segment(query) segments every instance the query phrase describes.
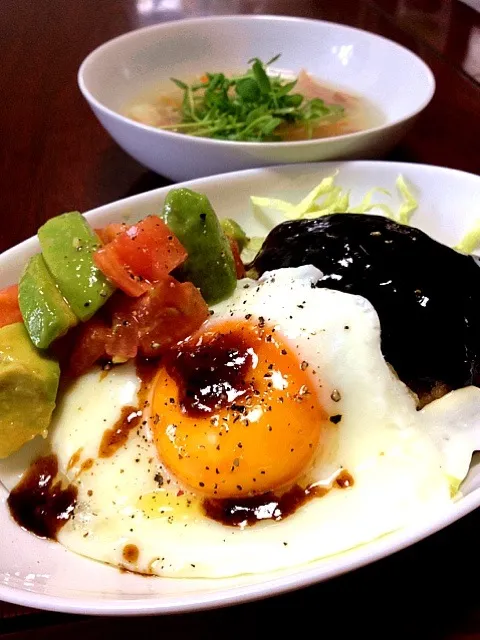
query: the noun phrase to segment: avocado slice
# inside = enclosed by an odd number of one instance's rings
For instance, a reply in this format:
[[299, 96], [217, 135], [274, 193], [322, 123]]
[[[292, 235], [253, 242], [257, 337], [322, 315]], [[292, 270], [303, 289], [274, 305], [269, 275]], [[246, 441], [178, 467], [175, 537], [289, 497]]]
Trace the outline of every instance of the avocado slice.
[[238, 246], [240, 252], [243, 251], [249, 240], [245, 232], [239, 224], [235, 220], [228, 218], [221, 220], [221, 225], [224, 232], [227, 236], [233, 238], [236, 242]]
[[49, 270], [63, 295], [77, 317], [83, 321], [90, 319], [95, 313], [107, 300], [113, 292], [114, 288], [103, 274], [95, 265], [93, 261], [93, 254], [100, 245], [100, 240], [94, 231], [79, 212], [69, 212], [50, 219], [37, 231], [44, 259]]
[[5, 458], [39, 434], [45, 435], [50, 422], [55, 403], [60, 375], [60, 368], [57, 361], [34, 347], [22, 322], [0, 327], [0, 458]]
[[29, 260], [20, 278], [18, 299], [20, 308], [25, 325], [31, 340], [36, 347], [45, 349], [57, 338], [64, 335], [69, 329], [79, 323], [77, 318], [63, 297], [47, 267], [41, 254], [37, 254]]

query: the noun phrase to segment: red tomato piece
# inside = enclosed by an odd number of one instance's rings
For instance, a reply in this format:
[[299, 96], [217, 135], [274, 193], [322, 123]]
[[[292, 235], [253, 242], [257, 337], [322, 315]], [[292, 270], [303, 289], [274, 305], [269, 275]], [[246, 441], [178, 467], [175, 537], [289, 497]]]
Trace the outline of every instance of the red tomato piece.
[[146, 357], [156, 357], [177, 342], [187, 337], [201, 326], [209, 315], [209, 310], [198, 289], [191, 282], [181, 283], [170, 276], [167, 277], [155, 284], [143, 295], [135, 300], [124, 298], [115, 309], [112, 336], [107, 348], [109, 355], [125, 356], [132, 347], [131, 337], [135, 327], [138, 353]]
[[241, 258], [240, 252], [237, 241], [233, 237], [228, 237], [234, 260], [235, 264], [237, 280], [244, 278], [246, 274], [245, 268]]
[[184, 248], [165, 223], [158, 216], [149, 216], [137, 224], [130, 226], [125, 233], [117, 236], [113, 243], [120, 258], [129, 266], [133, 273], [139, 275], [150, 282], [154, 282], [160, 280], [185, 261], [187, 254]]
[[[146, 289], [145, 282], [152, 283], [161, 280], [173, 270], [184, 262], [187, 256], [185, 249], [163, 221], [158, 216], [149, 216], [138, 223], [129, 227], [122, 225], [111, 225], [100, 231], [99, 236], [110, 241], [94, 254], [94, 262], [111, 281], [128, 295], [135, 297], [144, 293]], [[132, 280], [136, 283], [132, 287], [128, 280]]]
[[0, 327], [19, 322], [23, 322], [23, 321], [18, 302], [18, 285], [12, 285], [0, 291]]
[[111, 329], [103, 319], [95, 315], [92, 319], [78, 327], [73, 348], [70, 357], [68, 372], [71, 376], [78, 376], [85, 372], [99, 360], [106, 357], [106, 345], [111, 333]]
[[93, 254], [93, 259], [95, 264], [114, 285], [130, 296], [137, 297], [148, 291], [150, 284], [138, 276], [133, 274], [117, 254], [115, 250], [111, 248], [111, 244], [102, 247]]
[[139, 314], [142, 321], [142, 325], [139, 331], [139, 350], [145, 357], [154, 357], [190, 335], [199, 328], [209, 316], [209, 309], [197, 288], [190, 282], [181, 283], [170, 277], [157, 284], [152, 292], [147, 303]]
[[106, 244], [110, 242], [116, 238], [119, 234], [123, 232], [129, 227], [124, 223], [112, 223], [104, 227], [95, 229], [95, 231], [103, 243]]
[[126, 296], [121, 292], [117, 292], [109, 302], [109, 306], [112, 310], [112, 330], [106, 344], [106, 351], [109, 356], [128, 359], [133, 358], [137, 355], [138, 347], [138, 327], [133, 308], [137, 302]]

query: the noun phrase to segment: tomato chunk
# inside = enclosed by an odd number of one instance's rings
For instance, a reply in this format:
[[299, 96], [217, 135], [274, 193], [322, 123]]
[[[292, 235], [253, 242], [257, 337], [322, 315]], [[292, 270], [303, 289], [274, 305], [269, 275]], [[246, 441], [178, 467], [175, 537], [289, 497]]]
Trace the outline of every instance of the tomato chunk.
[[135, 336], [137, 352], [146, 357], [156, 357], [173, 345], [197, 330], [209, 315], [209, 310], [197, 288], [191, 282], [181, 283], [170, 276], [167, 277], [155, 284], [143, 295], [137, 299], [125, 298], [119, 302], [113, 314], [114, 321], [110, 340], [106, 349], [111, 356], [132, 357], [136, 355], [132, 346], [133, 336]]
[[98, 316], [94, 316], [91, 320], [78, 327], [73, 348], [70, 355], [68, 374], [72, 376], [78, 376], [85, 372], [99, 360], [106, 357], [106, 345], [111, 333], [111, 330], [106, 321]]
[[103, 243], [106, 244], [110, 242], [116, 238], [119, 234], [125, 231], [129, 227], [124, 223], [113, 223], [101, 228], [96, 228], [95, 231]]
[[[142, 295], [146, 290], [144, 283], [152, 283], [160, 281], [173, 270], [184, 262], [187, 256], [185, 249], [163, 221], [158, 216], [149, 216], [136, 224], [126, 228], [121, 225], [110, 225], [104, 229], [98, 231], [100, 237], [109, 241], [94, 254], [94, 262], [108, 278], [128, 295], [134, 297]], [[136, 282], [133, 286], [127, 280]]]
[[23, 321], [18, 302], [18, 285], [12, 285], [0, 291], [0, 327], [19, 322], [23, 322]]
[[121, 259], [116, 252], [110, 248], [109, 244], [97, 250], [93, 256], [94, 263], [108, 278], [114, 285], [130, 296], [136, 297], [141, 295], [147, 291], [149, 287], [149, 283], [134, 274]]
[[237, 280], [244, 278], [246, 275], [245, 267], [242, 261], [240, 252], [237, 241], [233, 237], [228, 237], [234, 260], [235, 264]]

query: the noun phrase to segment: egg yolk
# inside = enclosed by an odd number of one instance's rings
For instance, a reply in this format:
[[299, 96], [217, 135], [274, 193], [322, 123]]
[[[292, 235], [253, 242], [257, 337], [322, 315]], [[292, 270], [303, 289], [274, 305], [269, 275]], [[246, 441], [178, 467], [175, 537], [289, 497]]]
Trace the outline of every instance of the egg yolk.
[[327, 416], [318, 398], [316, 374], [305, 360], [300, 362], [295, 351], [274, 327], [268, 327], [261, 317], [258, 321], [232, 321], [212, 326], [185, 341], [166, 358], [156, 376], [153, 388], [151, 426], [160, 459], [176, 478], [194, 491], [213, 498], [245, 497], [277, 489], [293, 483], [307, 468], [318, 448], [322, 435], [328, 427]]

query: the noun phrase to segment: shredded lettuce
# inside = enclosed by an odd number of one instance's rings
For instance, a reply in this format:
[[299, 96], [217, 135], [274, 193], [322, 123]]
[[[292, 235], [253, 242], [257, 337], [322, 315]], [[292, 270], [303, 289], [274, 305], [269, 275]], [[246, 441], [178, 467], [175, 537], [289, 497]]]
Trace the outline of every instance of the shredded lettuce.
[[246, 264], [252, 262], [255, 257], [262, 247], [265, 237], [255, 237], [249, 237], [245, 246], [241, 253], [242, 261]]
[[418, 201], [414, 198], [412, 193], [403, 176], [399, 175], [397, 178], [396, 183], [397, 188], [403, 198], [403, 202], [399, 209], [397, 216], [397, 221], [403, 224], [409, 224], [411, 216], [418, 206]]
[[[395, 185], [402, 202], [396, 211], [384, 201], [375, 201], [375, 196], [382, 195], [391, 198], [391, 192], [381, 187], [372, 187], [357, 205], [350, 202], [350, 191], [342, 188], [335, 183], [338, 171], [325, 178], [302, 199], [297, 204], [283, 200], [264, 197], [250, 196], [254, 216], [265, 228], [267, 233], [275, 226], [285, 220], [310, 219], [334, 213], [367, 213], [373, 210], [380, 211], [385, 216], [401, 224], [408, 225], [414, 212], [418, 206], [418, 201], [412, 188], [400, 173], [396, 179]], [[471, 254], [480, 244], [480, 217], [453, 249], [466, 254]], [[245, 262], [250, 262], [261, 247], [262, 238], [257, 237], [250, 240], [242, 255]]]
[[335, 182], [338, 171], [325, 178], [315, 187], [297, 204], [282, 200], [263, 197], [251, 196], [251, 201], [255, 217], [269, 230], [284, 219], [291, 220], [310, 218], [314, 218], [333, 213], [366, 213], [375, 209], [380, 210], [387, 217], [403, 224], [408, 224], [411, 215], [418, 205], [417, 201], [402, 175], [399, 175], [396, 181], [396, 186], [403, 202], [395, 213], [390, 206], [384, 202], [373, 202], [374, 195], [382, 194], [390, 198], [391, 194], [388, 190], [378, 187], [374, 187], [367, 192], [360, 203], [356, 205], [350, 203], [350, 192], [339, 187]]
[[477, 219], [473, 226], [464, 236], [457, 245], [454, 246], [454, 249], [462, 253], [469, 254], [473, 253], [480, 243], [480, 219]]

